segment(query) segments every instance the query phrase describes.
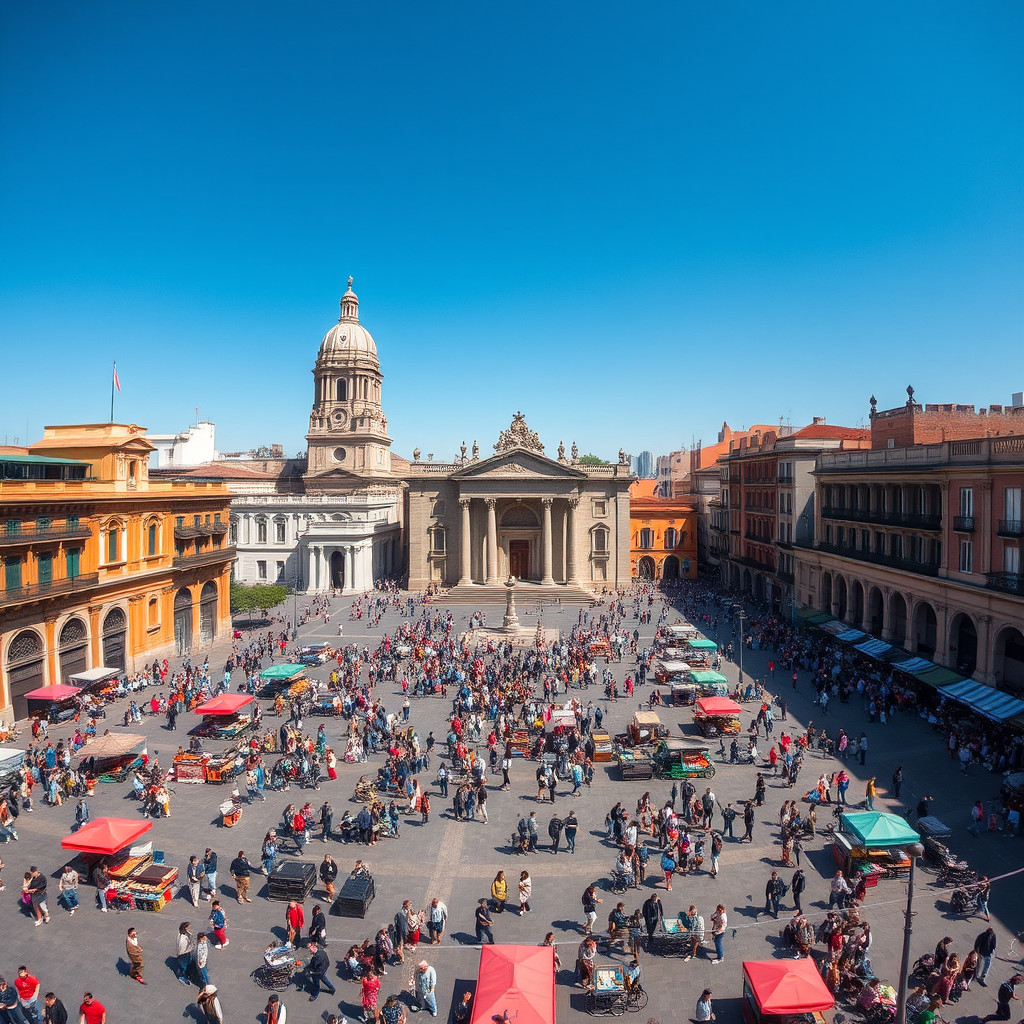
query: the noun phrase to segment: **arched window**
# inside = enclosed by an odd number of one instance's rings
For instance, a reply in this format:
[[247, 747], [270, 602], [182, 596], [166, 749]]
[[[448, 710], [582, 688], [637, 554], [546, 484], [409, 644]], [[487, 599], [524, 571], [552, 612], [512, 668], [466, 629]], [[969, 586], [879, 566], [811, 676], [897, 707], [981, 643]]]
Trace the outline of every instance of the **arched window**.
[[654, 545], [654, 531], [648, 527], [640, 529], [639, 536], [639, 548], [647, 550], [653, 549]]
[[677, 545], [678, 542], [677, 531], [674, 527], [668, 527], [665, 532], [665, 538], [664, 545], [666, 549], [674, 549]]
[[338, 378], [336, 381], [336, 401], [347, 401], [347, 381], [343, 378]]
[[592, 531], [592, 554], [607, 554], [609, 549], [608, 538], [609, 540], [609, 531], [604, 527], [598, 527]]
[[431, 553], [436, 554], [444, 554], [446, 551], [446, 529], [442, 526], [435, 526], [429, 530], [431, 545]]

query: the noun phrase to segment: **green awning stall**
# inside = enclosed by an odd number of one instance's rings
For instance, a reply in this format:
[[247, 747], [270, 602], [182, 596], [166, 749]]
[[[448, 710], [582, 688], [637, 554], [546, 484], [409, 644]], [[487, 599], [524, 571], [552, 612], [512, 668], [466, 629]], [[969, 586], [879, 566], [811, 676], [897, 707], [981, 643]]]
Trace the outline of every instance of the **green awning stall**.
[[728, 680], [723, 674], [710, 670], [699, 670], [690, 672], [690, 677], [695, 684], [702, 685], [708, 685], [724, 683], [727, 684]]
[[920, 835], [900, 816], [878, 811], [864, 811], [843, 814], [843, 831], [855, 837], [860, 845], [867, 849], [884, 849], [903, 846], [919, 842]]
[[929, 670], [911, 673], [915, 678], [933, 687], [940, 688], [963, 680], [963, 675], [943, 667], [937, 666]]
[[686, 642], [687, 646], [695, 649], [704, 650], [717, 650], [718, 645], [716, 641], [705, 638], [700, 638], [696, 639], [693, 639]]
[[266, 681], [286, 681], [302, 674], [306, 669], [305, 665], [289, 663], [274, 665], [260, 672], [260, 678]]

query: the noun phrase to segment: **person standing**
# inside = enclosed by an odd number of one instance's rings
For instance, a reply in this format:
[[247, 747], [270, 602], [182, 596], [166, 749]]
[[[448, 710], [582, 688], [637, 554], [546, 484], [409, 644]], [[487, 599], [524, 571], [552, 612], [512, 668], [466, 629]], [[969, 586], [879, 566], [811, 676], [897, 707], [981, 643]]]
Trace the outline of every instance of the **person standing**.
[[642, 906], [642, 913], [647, 931], [648, 939], [653, 939], [654, 934], [659, 924], [663, 919], [663, 905], [657, 893], [656, 892], [651, 894]]
[[[994, 930], [990, 927], [976, 937], [973, 949], [979, 957], [975, 978], [983, 987], [987, 984], [985, 980], [990, 969], [997, 946], [997, 938]], [[937, 969], [939, 964], [935, 963]]]
[[195, 947], [193, 955], [193, 959], [200, 986], [205, 988], [209, 983], [208, 969], [209, 949], [210, 945], [205, 932], [199, 932], [196, 938]]
[[603, 899], [596, 897], [596, 887], [591, 884], [585, 891], [582, 897], [582, 903], [585, 916], [584, 929], [584, 935], [590, 935], [597, 918], [597, 904], [603, 903]]
[[326, 949], [327, 944], [326, 921], [325, 915], [319, 905], [314, 905], [311, 914], [310, 922], [307, 934], [307, 943], [311, 941], [317, 942], [320, 947]]
[[868, 740], [866, 733], [862, 732], [858, 742], [858, 749], [859, 763], [863, 766], [865, 763], [868, 746]]
[[102, 1003], [95, 999], [92, 993], [87, 991], [83, 996], [83, 1000], [79, 1008], [79, 1024], [106, 1024], [106, 1010]]
[[715, 946], [716, 956], [711, 962], [714, 964], [718, 964], [722, 962], [724, 958], [724, 950], [723, 948], [724, 936], [728, 921], [725, 905], [719, 904], [711, 919], [712, 931], [712, 935]]
[[177, 961], [177, 979], [186, 986], [190, 985], [187, 976], [194, 948], [189, 922], [182, 922], [179, 926], [179, 930], [176, 940], [175, 954]]
[[774, 918], [778, 919], [780, 904], [783, 888], [782, 880], [778, 876], [777, 872], [773, 870], [766, 884], [765, 891], [765, 913], [771, 912]]
[[508, 893], [508, 887], [504, 872], [499, 870], [491, 886], [491, 895], [494, 902], [494, 911], [498, 913], [504, 912], [506, 902]]
[[415, 976], [415, 994], [420, 1008], [429, 1010], [432, 1017], [437, 1017], [437, 1008], [435, 992], [437, 979], [435, 970], [427, 961], [423, 960], [418, 964]]
[[434, 896], [427, 911], [427, 921], [430, 938], [430, 944], [440, 944], [445, 928], [448, 912], [447, 905]]
[[522, 870], [518, 886], [520, 905], [519, 915], [523, 917], [525, 913], [532, 912], [529, 903], [532, 893], [532, 880], [527, 870]]
[[303, 907], [294, 900], [290, 900], [286, 909], [286, 926], [287, 942], [294, 947], [301, 943], [301, 931], [305, 923]]
[[141, 984], [147, 984], [143, 978], [144, 962], [143, 952], [135, 927], [128, 928], [126, 939], [126, 952], [130, 965], [129, 976]]
[[218, 899], [212, 899], [210, 922], [211, 928], [217, 941], [213, 944], [215, 949], [219, 949], [226, 948], [229, 944], [226, 934], [226, 927], [228, 920], [224, 912]]
[[265, 1006], [264, 1013], [265, 1024], [286, 1024], [287, 1018], [286, 1006], [280, 1000], [280, 996], [275, 993], [269, 996], [267, 1005]]
[[485, 937], [489, 944], [495, 944], [494, 938], [491, 928], [493, 922], [487, 907], [487, 898], [480, 898], [475, 913], [476, 939], [478, 944], [483, 944]]
[[575, 854], [575, 845], [578, 826], [578, 821], [574, 813], [571, 809], [564, 821], [564, 829], [568, 853]]
[[33, 865], [30, 869], [25, 890], [29, 895], [31, 900], [31, 908], [36, 919], [35, 926], [50, 922], [46, 897], [47, 883], [46, 877]]
[[867, 810], [873, 810], [873, 804], [876, 793], [876, 777], [871, 775], [867, 780], [865, 788], [865, 806]]
[[747, 800], [744, 806], [744, 821], [745, 831], [743, 837], [741, 837], [740, 842], [752, 842], [752, 834], [754, 825], [755, 815], [752, 801]]
[[92, 871], [92, 876], [97, 892], [97, 902], [101, 912], [108, 912], [107, 899], [107, 893], [110, 886], [110, 878], [105, 865], [102, 860], [95, 865]]
[[211, 984], [204, 987], [197, 998], [197, 1005], [204, 1015], [204, 1019], [210, 1024], [224, 1024], [223, 1013], [216, 986]]
[[997, 1011], [981, 1019], [981, 1024], [987, 1024], [991, 1021], [1005, 1021], [1010, 1019], [1012, 1014], [1011, 1002], [1019, 999], [1015, 991], [1016, 986], [1024, 981], [1024, 975], [1016, 974], [1000, 985], [997, 994]]
[[564, 822], [556, 815], [550, 819], [548, 827], [548, 833], [551, 840], [551, 850], [552, 854], [557, 854], [560, 844], [561, 836], [564, 829]]
[[803, 892], [806, 887], [806, 880], [803, 870], [798, 868], [793, 874], [791, 882], [791, 888], [794, 900], [795, 909], [798, 914], [802, 913], [801, 898]]
[[52, 992], [47, 992], [44, 997], [44, 1001], [43, 1020], [44, 1024], [68, 1024], [68, 1016], [67, 1009], [59, 998]]
[[326, 953], [315, 940], [311, 940], [308, 944], [310, 956], [306, 966], [306, 973], [312, 990], [308, 1001], [314, 1001], [320, 993], [321, 987], [325, 988], [331, 995], [336, 995], [336, 989], [332, 982], [326, 977], [331, 963]]
[[21, 965], [18, 970], [14, 985], [22, 1013], [34, 1024], [38, 1024], [40, 1019], [39, 1004], [40, 984], [39, 979], [30, 974], [26, 965]]
[[986, 875], [982, 875], [977, 884], [976, 892], [977, 896], [978, 912], [983, 915], [986, 922], [990, 922], [990, 917], [988, 903], [990, 897], [991, 883]]
[[189, 897], [194, 907], [198, 907], [201, 889], [202, 867], [199, 862], [197, 856], [191, 855], [187, 867], [187, 884], [189, 893]]
[[218, 863], [217, 854], [209, 848], [207, 848], [201, 866], [201, 877], [205, 878], [209, 887], [209, 895], [203, 898], [211, 900], [217, 898], [217, 877]]
[[379, 976], [370, 971], [366, 971], [360, 980], [361, 1002], [363, 1013], [362, 1020], [368, 1022], [372, 1019], [376, 1021], [379, 1020], [378, 999], [381, 984]]
[[899, 765], [893, 774], [892, 779], [893, 793], [896, 800], [900, 799], [901, 791], [903, 780], [903, 769], [902, 765]]
[[830, 896], [828, 908], [830, 910], [837, 906], [841, 910], [845, 907], [847, 898], [852, 895], [852, 891], [841, 870], [837, 870], [832, 880], [830, 887]]
[[79, 905], [78, 894], [79, 875], [70, 865], [66, 865], [59, 881], [59, 892], [63, 897], [65, 906], [69, 911], [69, 916], [73, 916]]
[[338, 874], [338, 868], [337, 864], [329, 854], [326, 854], [319, 868], [319, 876], [325, 887], [327, 899], [333, 903], [335, 896], [335, 884]]
[[247, 860], [244, 851], [240, 850], [237, 857], [230, 863], [230, 870], [236, 885], [237, 902], [240, 904], [245, 903], [252, 903], [253, 901], [248, 895], [251, 874], [255, 869]]
[[334, 814], [333, 809], [330, 803], [325, 801], [320, 810], [319, 817], [322, 832], [321, 837], [321, 842], [326, 843], [330, 837], [333, 829], [333, 818]]
[[699, 1022], [713, 1021], [717, 1019], [712, 1006], [712, 989], [704, 989], [696, 1005], [696, 1014], [693, 1020]]
[[719, 860], [723, 847], [723, 840], [720, 833], [714, 832], [711, 838], [711, 877], [716, 878], [719, 873]]
[[0, 977], [0, 1011], [6, 1024], [28, 1024], [25, 1014], [21, 1010], [18, 992], [15, 987], [9, 986], [4, 978]]

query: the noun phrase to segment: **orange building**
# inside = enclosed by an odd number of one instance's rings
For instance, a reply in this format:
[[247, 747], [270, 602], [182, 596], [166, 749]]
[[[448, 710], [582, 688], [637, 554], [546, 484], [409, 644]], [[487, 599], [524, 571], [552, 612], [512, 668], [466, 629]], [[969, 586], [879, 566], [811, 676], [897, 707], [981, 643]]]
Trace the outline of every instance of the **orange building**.
[[633, 578], [668, 580], [682, 578], [697, 578], [697, 514], [691, 505], [676, 500], [653, 497], [654, 480], [634, 481], [630, 491], [631, 570]]
[[68, 675], [103, 666], [130, 671], [140, 669], [154, 657], [200, 650], [230, 627], [230, 569], [235, 550], [227, 543], [230, 495], [222, 483], [149, 481], [148, 462], [153, 446], [135, 425], [103, 424], [45, 427], [43, 439], [30, 447], [0, 447], [0, 641], [0, 722], [26, 716], [25, 694], [38, 687], [67, 681]]

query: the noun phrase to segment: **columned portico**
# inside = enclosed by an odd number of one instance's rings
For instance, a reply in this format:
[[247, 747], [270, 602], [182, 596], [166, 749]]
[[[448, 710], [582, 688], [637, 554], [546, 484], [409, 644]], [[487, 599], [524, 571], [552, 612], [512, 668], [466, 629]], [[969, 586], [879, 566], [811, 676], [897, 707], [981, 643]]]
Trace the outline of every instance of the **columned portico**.
[[497, 545], [496, 498], [486, 498], [485, 502], [487, 513], [486, 547], [487, 555], [486, 582], [491, 584], [500, 582], [498, 566]]
[[461, 509], [460, 554], [460, 584], [469, 584], [471, 580], [471, 544], [470, 540], [471, 532], [471, 501], [467, 498], [461, 498], [459, 502]]
[[579, 504], [579, 497], [569, 498], [566, 504], [566, 568], [567, 584], [572, 585], [579, 585], [576, 549], [576, 514]]
[[553, 551], [552, 540], [552, 509], [553, 499], [549, 497], [541, 498], [542, 510], [542, 585], [553, 585], [554, 581], [552, 573]]

